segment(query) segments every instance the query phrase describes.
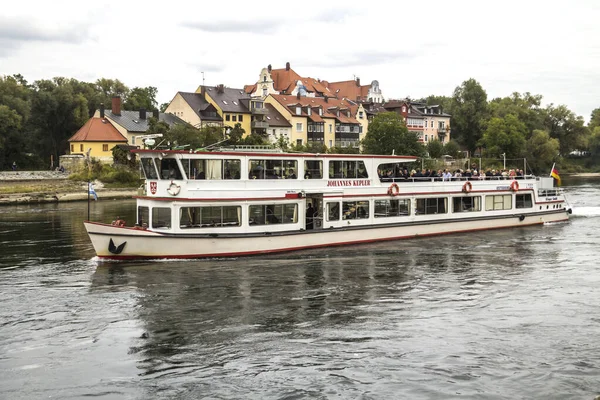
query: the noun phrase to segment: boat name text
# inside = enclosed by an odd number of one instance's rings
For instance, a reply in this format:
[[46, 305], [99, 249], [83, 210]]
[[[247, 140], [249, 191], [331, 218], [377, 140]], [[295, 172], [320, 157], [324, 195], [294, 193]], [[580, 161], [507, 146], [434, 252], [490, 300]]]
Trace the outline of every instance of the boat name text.
[[371, 186], [371, 181], [367, 179], [365, 180], [331, 180], [327, 182], [327, 186], [329, 187], [340, 186]]

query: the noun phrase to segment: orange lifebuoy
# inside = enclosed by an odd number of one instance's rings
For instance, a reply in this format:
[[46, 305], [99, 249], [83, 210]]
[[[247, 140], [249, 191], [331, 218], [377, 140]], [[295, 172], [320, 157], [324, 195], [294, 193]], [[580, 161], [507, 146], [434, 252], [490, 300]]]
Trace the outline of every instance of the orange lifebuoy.
[[470, 181], [468, 181], [463, 185], [462, 190], [463, 192], [467, 193], [471, 192], [472, 188], [472, 185]]
[[394, 183], [389, 187], [388, 191], [388, 195], [395, 196], [397, 196], [398, 195], [400, 191], [399, 190], [399, 186], [395, 183]]
[[510, 189], [515, 192], [517, 192], [519, 189], [519, 185], [517, 181], [513, 181], [510, 186]]

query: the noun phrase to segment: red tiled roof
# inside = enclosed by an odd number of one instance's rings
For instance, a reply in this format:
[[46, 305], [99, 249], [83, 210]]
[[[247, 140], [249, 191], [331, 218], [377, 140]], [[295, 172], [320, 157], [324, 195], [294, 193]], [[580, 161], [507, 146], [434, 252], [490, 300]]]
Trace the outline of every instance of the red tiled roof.
[[334, 94], [339, 98], [347, 98], [355, 101], [362, 100], [367, 98], [370, 85], [365, 85], [359, 86], [355, 80], [351, 80], [347, 81], [344, 81], [327, 83], [327, 87], [329, 88], [330, 92]]
[[[321, 106], [323, 109], [323, 113], [322, 118], [336, 118], [345, 123], [359, 124], [360, 122], [353, 117], [348, 117], [343, 114], [343, 112], [340, 112], [340, 117], [337, 117], [335, 112], [327, 110], [333, 108], [346, 109], [350, 109], [351, 115], [355, 115], [359, 105], [352, 104], [346, 100], [339, 100], [335, 98], [330, 98], [326, 101], [324, 97], [301, 97], [285, 95], [271, 95], [273, 98], [290, 111], [292, 115], [295, 115], [295, 111], [294, 107], [299, 104], [304, 107], [308, 106], [313, 107]], [[303, 116], [308, 116], [303, 111]]]
[[72, 142], [127, 142], [127, 139], [106, 119], [92, 117], [67, 141]]
[[252, 84], [254, 85], [245, 85], [243, 89], [245, 93], [250, 94], [252, 94], [256, 89], [257, 84]]

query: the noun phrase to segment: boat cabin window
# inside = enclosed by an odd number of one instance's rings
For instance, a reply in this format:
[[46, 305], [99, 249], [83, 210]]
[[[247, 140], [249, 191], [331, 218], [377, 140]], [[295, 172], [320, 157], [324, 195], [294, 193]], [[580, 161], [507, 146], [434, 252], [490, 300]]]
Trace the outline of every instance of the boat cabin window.
[[410, 215], [410, 199], [386, 199], [384, 200], [375, 200], [374, 209], [374, 217], [377, 218], [393, 217], [402, 216], [406, 216]]
[[339, 202], [328, 202], [327, 205], [327, 221], [339, 221], [340, 217], [340, 206]]
[[368, 178], [368, 174], [363, 161], [353, 161], [333, 160], [329, 160], [329, 177], [334, 179], [351, 178]]
[[[386, 164], [380, 164], [377, 169], [377, 172], [381, 182], [390, 182], [394, 181], [394, 178], [406, 178], [404, 171], [407, 168], [399, 163], [390, 163]], [[408, 175], [408, 169], [405, 174]]]
[[515, 205], [517, 209], [522, 208], [531, 208], [533, 207], [532, 198], [531, 194], [517, 194], [515, 197]]
[[183, 176], [181, 172], [177, 163], [176, 159], [172, 158], [164, 159], [154, 158], [159, 171], [159, 175], [160, 179], [171, 180], [182, 180]]
[[241, 206], [211, 206], [209, 207], [180, 207], [180, 228], [184, 229], [197, 228], [222, 227], [239, 227], [241, 224]]
[[443, 214], [447, 213], [448, 209], [447, 204], [447, 198], [443, 197], [444, 198], [420, 198], [416, 200], [416, 207], [415, 211], [417, 215], [438, 214]]
[[229, 179], [240, 179], [241, 175], [241, 161], [238, 159], [184, 159], [181, 160], [184, 169], [187, 175], [189, 180], [200, 179], [214, 180]]
[[288, 160], [266, 159], [254, 159], [249, 161], [249, 179], [297, 179], [297, 175], [298, 171], [297, 166], [297, 160]]
[[342, 220], [355, 219], [364, 219], [369, 218], [369, 201], [352, 201], [348, 202], [342, 202]]
[[511, 193], [506, 195], [492, 195], [486, 196], [485, 203], [486, 211], [501, 210], [507, 210], [512, 209], [512, 197]]
[[465, 196], [461, 197], [453, 197], [453, 212], [455, 213], [464, 212], [468, 212], [481, 211], [481, 196]]
[[295, 204], [272, 204], [250, 205], [249, 208], [249, 223], [251, 226], [256, 225], [279, 224], [289, 224], [298, 222], [298, 205], [294, 203]]
[[142, 168], [144, 172], [146, 179], [158, 179], [158, 174], [153, 161], [152, 158], [142, 158], [141, 161]]
[[139, 206], [138, 208], [137, 225], [141, 227], [147, 228], [149, 225], [149, 207], [143, 206]]
[[152, 228], [171, 228], [171, 209], [164, 207], [152, 207]]
[[322, 160], [304, 160], [304, 179], [322, 179], [323, 175], [323, 164]]

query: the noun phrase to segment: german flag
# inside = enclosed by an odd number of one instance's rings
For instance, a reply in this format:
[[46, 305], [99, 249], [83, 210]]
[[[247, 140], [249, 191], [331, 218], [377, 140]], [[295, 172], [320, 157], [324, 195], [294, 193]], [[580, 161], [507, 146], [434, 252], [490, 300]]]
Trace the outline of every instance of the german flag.
[[550, 176], [554, 178], [556, 181], [558, 186], [561, 186], [561, 179], [559, 175], [559, 173], [556, 167], [554, 165], [551, 171]]

